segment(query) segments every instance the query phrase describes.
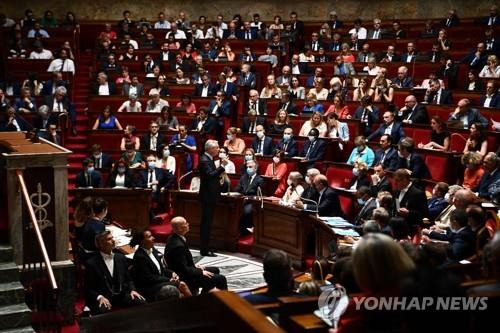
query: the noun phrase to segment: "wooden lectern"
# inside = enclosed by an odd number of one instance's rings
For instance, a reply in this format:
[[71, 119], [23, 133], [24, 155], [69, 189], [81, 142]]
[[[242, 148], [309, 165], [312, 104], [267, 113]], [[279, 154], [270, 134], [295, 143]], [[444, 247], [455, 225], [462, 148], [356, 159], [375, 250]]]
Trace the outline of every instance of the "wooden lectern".
[[18, 132], [0, 132], [0, 202], [1, 206], [0, 227], [0, 242], [8, 242], [14, 247], [14, 259], [17, 265], [39, 261], [39, 251], [30, 220], [27, 207], [23, 200], [17, 177], [17, 171], [21, 170], [24, 178], [30, 200], [51, 261], [63, 261], [68, 259], [68, 189], [67, 158], [71, 151], [40, 138], [32, 137], [30, 133]]

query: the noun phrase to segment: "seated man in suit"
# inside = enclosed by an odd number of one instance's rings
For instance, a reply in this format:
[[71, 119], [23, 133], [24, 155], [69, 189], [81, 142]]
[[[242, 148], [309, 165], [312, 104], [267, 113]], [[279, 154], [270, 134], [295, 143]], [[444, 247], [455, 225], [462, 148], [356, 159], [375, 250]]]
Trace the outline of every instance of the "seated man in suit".
[[450, 105], [453, 103], [453, 99], [451, 91], [442, 88], [439, 79], [434, 80], [430, 81], [430, 88], [426, 90], [424, 98], [424, 102], [429, 104], [442, 105]]
[[130, 244], [133, 248], [139, 246], [134, 254], [131, 274], [137, 290], [145, 297], [148, 302], [156, 301], [156, 296], [161, 288], [166, 285], [176, 286], [185, 296], [191, 296], [189, 289], [185, 283], [179, 280], [179, 276], [173, 271], [169, 269], [166, 265], [163, 254], [154, 247], [154, 238], [150, 230], [141, 230], [135, 232], [132, 237]]
[[145, 95], [144, 87], [142, 83], [139, 83], [139, 79], [137, 74], [133, 74], [132, 76], [131, 74], [131, 83], [124, 82], [122, 89], [122, 95], [127, 97], [134, 93], [136, 97], [141, 97]]
[[217, 137], [221, 137], [224, 127], [224, 119], [230, 118], [231, 114], [232, 107], [230, 102], [226, 97], [226, 93], [222, 90], [217, 90], [214, 100], [213, 98], [210, 103], [208, 108], [210, 116], [213, 117], [216, 123], [216, 133]]
[[265, 135], [265, 131], [264, 126], [260, 125], [257, 125], [256, 130], [256, 136], [252, 142], [251, 147], [255, 152], [256, 155], [260, 155], [267, 156], [272, 155], [274, 151], [274, 146], [272, 138]]
[[379, 192], [385, 191], [391, 193], [392, 193], [392, 187], [390, 182], [387, 176], [385, 168], [383, 164], [375, 164], [374, 168], [374, 172], [372, 176], [371, 177], [372, 182], [371, 189], [372, 195], [376, 196]]
[[257, 129], [257, 126], [261, 126], [266, 127], [266, 121], [265, 117], [257, 115], [257, 111], [253, 110], [248, 111], [248, 116], [244, 117], [242, 129], [244, 133], [255, 134]]
[[191, 155], [196, 153], [197, 147], [196, 142], [194, 136], [188, 134], [187, 128], [182, 123], [179, 127], [179, 132], [171, 137], [170, 144], [175, 145], [178, 149], [182, 149], [186, 153], [184, 157], [184, 168], [183, 172], [191, 171], [193, 167], [193, 161]]
[[449, 188], [448, 184], [443, 182], [438, 182], [433, 189], [432, 197], [428, 201], [429, 220], [434, 221], [439, 214], [448, 206], [448, 202], [445, 197], [448, 192]]
[[319, 174], [314, 179], [313, 186], [319, 194], [318, 202], [312, 203], [308, 201], [303, 202], [302, 200], [296, 202], [296, 208], [314, 212], [316, 212], [320, 216], [337, 216], [344, 217], [344, 214], [341, 208], [339, 199], [337, 194], [334, 189], [329, 186], [328, 180], [326, 176]]
[[100, 144], [95, 144], [91, 146], [91, 153], [92, 155], [90, 157], [94, 163], [94, 167], [97, 169], [110, 169], [112, 166], [112, 161], [111, 157], [107, 154], [102, 152], [102, 149]]
[[428, 217], [428, 212], [427, 199], [424, 192], [415, 186], [411, 180], [409, 172], [405, 169], [399, 169], [394, 173], [393, 177], [397, 187], [397, 190], [395, 194], [395, 214], [403, 218], [407, 221], [409, 227], [413, 227], [422, 225], [422, 220], [424, 217]]
[[168, 170], [157, 167], [156, 156], [152, 154], [147, 156], [147, 170], [140, 170], [141, 182], [141, 188], [147, 188], [152, 189], [153, 200], [160, 204], [164, 200], [160, 200], [160, 194], [165, 192], [167, 189], [172, 187], [175, 183], [175, 176]]
[[65, 114], [69, 115], [72, 127], [72, 134], [75, 135], [77, 134], [76, 125], [76, 111], [73, 104], [69, 99], [67, 95], [67, 89], [63, 86], [58, 86], [55, 90], [54, 95], [44, 96], [44, 105], [48, 106], [50, 112], [56, 115]]
[[377, 208], [377, 202], [371, 191], [369, 187], [365, 186], [361, 186], [356, 192], [357, 203], [360, 209], [358, 213], [354, 219], [353, 224], [358, 225], [362, 225], [366, 221], [372, 219], [372, 213], [375, 208]]
[[497, 154], [493, 152], [489, 152], [485, 157], [483, 161], [483, 165], [485, 172], [481, 178], [478, 186], [473, 190], [478, 193], [478, 196], [484, 199], [498, 201], [498, 193], [493, 193], [493, 184], [497, 183], [500, 178], [500, 171], [498, 170], [499, 164], [499, 158]]
[[398, 152], [399, 158], [398, 165], [397, 169], [407, 169], [411, 171], [411, 178], [419, 180], [422, 179], [431, 179], [430, 173], [422, 157], [414, 152], [414, 140], [409, 137], [404, 137], [398, 144]]
[[375, 156], [374, 165], [381, 164], [389, 171], [396, 171], [399, 158], [396, 149], [392, 147], [392, 136], [388, 134], [384, 134], [379, 138], [380, 149], [375, 151]]
[[247, 113], [251, 110], [252, 110], [256, 111], [256, 115], [263, 116], [267, 115], [267, 103], [265, 99], [260, 99], [259, 97], [259, 93], [257, 90], [253, 89], [249, 91], [249, 100], [245, 105], [245, 113]]
[[219, 269], [215, 267], [207, 267], [200, 265], [194, 263], [192, 255], [187, 244], [186, 235], [189, 231], [189, 224], [184, 217], [176, 216], [171, 221], [172, 233], [169, 237], [165, 246], [165, 256], [168, 266], [179, 275], [180, 280], [184, 281], [189, 287], [193, 295], [197, 295], [200, 287], [204, 293], [216, 288], [220, 290], [227, 290], [227, 282], [225, 277], [219, 274]]
[[300, 155], [303, 159], [301, 161], [305, 166], [306, 169], [312, 168], [317, 161], [323, 161], [326, 150], [326, 146], [325, 142], [321, 139], [319, 139], [319, 130], [316, 128], [312, 128], [308, 134], [308, 140], [304, 145], [303, 149]]
[[102, 187], [102, 180], [101, 173], [95, 170], [93, 160], [89, 158], [85, 158], [82, 162], [82, 171], [79, 172], [76, 177], [76, 188], [98, 188]]
[[367, 141], [370, 141], [374, 139], [378, 139], [380, 137], [384, 134], [390, 135], [392, 139], [392, 142], [398, 143], [401, 139], [405, 137], [405, 133], [404, 133], [402, 125], [400, 122], [396, 122], [395, 119], [394, 113], [390, 111], [386, 111], [383, 116], [383, 122], [378, 129], [367, 137]]
[[92, 257], [86, 262], [85, 277], [85, 292], [86, 304], [90, 309], [92, 314], [99, 314], [109, 312], [114, 307], [127, 307], [139, 305], [145, 303], [144, 297], [135, 290], [134, 284], [129, 274], [127, 260], [124, 255], [118, 252], [114, 253], [112, 251], [116, 245], [110, 231], [104, 231], [96, 236], [96, 243], [99, 253]]
[[283, 152], [285, 156], [289, 158], [297, 156], [297, 148], [296, 143], [293, 137], [293, 128], [291, 127], [287, 127], [284, 131], [283, 136], [278, 143], [275, 150], [279, 150]]
[[405, 98], [405, 106], [400, 109], [398, 113], [398, 120], [404, 123], [411, 124], [415, 123], [418, 124], [428, 124], [429, 120], [428, 113], [425, 105], [417, 103], [417, 99], [414, 95], [410, 95]]
[[283, 250], [271, 249], [264, 254], [263, 261], [263, 275], [267, 285], [267, 291], [263, 293], [251, 293], [243, 298], [253, 305], [271, 303], [278, 301], [278, 297], [294, 296], [297, 295], [293, 290], [293, 277], [291, 263], [287, 255]]
[[360, 99], [360, 106], [356, 110], [354, 114], [354, 119], [359, 119], [361, 124], [361, 128], [365, 130], [361, 134], [365, 136], [369, 136], [372, 132], [372, 124], [379, 122], [379, 108], [373, 105], [371, 96], [365, 95]]
[[450, 228], [444, 233], [438, 232], [433, 230], [423, 229], [422, 234], [428, 237], [423, 237], [423, 242], [425, 243], [435, 239], [449, 242], [447, 245], [447, 263], [456, 263], [473, 255], [475, 251], [475, 235], [468, 223], [468, 217], [466, 211], [462, 210], [455, 210], [451, 213], [450, 220]]
[[286, 65], [284, 66], [283, 66], [281, 71], [282, 75], [278, 76], [276, 80], [276, 83], [281, 87], [288, 87], [291, 85], [292, 75], [289, 73], [291, 73], [291, 69], [290, 66]]
[[499, 95], [498, 90], [496, 87], [495, 81], [491, 80], [487, 82], [486, 89], [486, 94], [482, 96], [481, 95], [479, 106], [485, 107], [496, 108], [500, 108], [500, 93]]
[[106, 96], [115, 95], [116, 93], [116, 87], [114, 83], [112, 82], [108, 82], [108, 77], [104, 72], [100, 72], [97, 76], [96, 82], [92, 85], [92, 94], [95, 95], [102, 96]]
[[198, 117], [194, 118], [189, 130], [198, 131], [202, 135], [206, 134], [213, 135], [215, 134], [215, 129], [216, 123], [214, 119], [209, 116], [209, 112], [207, 107], [202, 106], [198, 111]]
[[448, 121], [460, 121], [465, 129], [469, 128], [473, 123], [481, 123], [484, 127], [488, 127], [489, 120], [482, 115], [477, 109], [471, 107], [471, 102], [467, 99], [461, 99], [458, 103], [456, 108], [453, 113], [450, 114]]
[[197, 84], [195, 85], [195, 89], [193, 95], [199, 97], [210, 97], [215, 95], [216, 93], [215, 87], [210, 81], [208, 74], [205, 74], [201, 76], [202, 83], [201, 84]]
[[151, 121], [150, 124], [149, 128], [149, 132], [145, 134], [142, 138], [141, 143], [141, 149], [144, 150], [149, 150], [155, 152], [157, 152], [159, 148], [164, 142], [164, 138], [163, 134], [159, 132], [159, 126], [158, 122], [154, 121]]
[[297, 109], [296, 104], [292, 101], [291, 94], [287, 91], [283, 91], [282, 94], [280, 102], [278, 106], [278, 110], [285, 110], [288, 114], [289, 115], [296, 115], [299, 113]]
[[243, 86], [248, 87], [253, 90], [256, 86], [256, 78], [255, 74], [251, 72], [251, 66], [249, 63], [245, 63], [241, 65], [241, 70], [240, 75], [238, 78], [237, 85], [239, 86]]
[[[58, 118], [56, 114], [51, 112], [51, 111], [47, 105], [43, 105], [38, 108], [36, 119], [34, 119], [33, 126], [35, 128], [40, 132], [43, 132], [47, 131], [50, 124], [58, 124]], [[5, 101], [6, 105], [5, 110], [0, 109], [0, 114], [3, 114], [6, 110], [7, 105], [10, 105], [8, 100]], [[2, 95], [4, 93], [0, 91], [0, 99]]]
[[[254, 160], [250, 160], [246, 162], [246, 172], [242, 174], [240, 179], [233, 191], [238, 192], [246, 196], [253, 196], [262, 195], [262, 191], [264, 188], [264, 181], [262, 177], [257, 174], [257, 170], [258, 166]], [[253, 226], [253, 221], [252, 216], [253, 212], [253, 205], [248, 202], [244, 204], [243, 211], [239, 224], [240, 224], [240, 231], [242, 235], [248, 234], [248, 232]]]
[[404, 66], [402, 66], [398, 68], [398, 72], [397, 77], [392, 80], [392, 85], [396, 88], [412, 88], [413, 86], [413, 78], [408, 75], [408, 68]]
[[312, 169], [308, 169], [304, 178], [307, 185], [304, 189], [304, 192], [303, 192], [301, 197], [306, 199], [316, 201], [317, 203], [319, 196], [319, 194], [313, 185], [315, 177], [321, 174], [319, 170], [315, 168], [310, 168]]
[[218, 75], [218, 83], [215, 88], [216, 91], [222, 91], [224, 92], [226, 97], [232, 99], [233, 101], [237, 101], [239, 94], [237, 86], [226, 78], [226, 74], [222, 73]]

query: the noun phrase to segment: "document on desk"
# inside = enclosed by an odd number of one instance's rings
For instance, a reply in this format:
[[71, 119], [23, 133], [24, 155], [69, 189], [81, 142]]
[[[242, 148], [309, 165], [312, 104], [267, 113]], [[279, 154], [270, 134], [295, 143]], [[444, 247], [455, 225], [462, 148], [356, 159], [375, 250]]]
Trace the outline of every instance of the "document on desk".
[[341, 217], [319, 217], [319, 219], [320, 219], [328, 225], [332, 227], [341, 228], [352, 228], [355, 226], [354, 225], [348, 222], [348, 221]]
[[359, 233], [352, 229], [348, 229], [334, 228], [332, 226], [332, 229], [335, 233], [336, 234], [340, 236], [347, 236], [356, 237], [360, 237]]
[[117, 227], [119, 226], [113, 225], [109, 225], [105, 228], [110, 231], [111, 231], [111, 235], [112, 234], [115, 241], [115, 246], [118, 247], [122, 246], [127, 245], [129, 244], [131, 239], [130, 232], [130, 231]]

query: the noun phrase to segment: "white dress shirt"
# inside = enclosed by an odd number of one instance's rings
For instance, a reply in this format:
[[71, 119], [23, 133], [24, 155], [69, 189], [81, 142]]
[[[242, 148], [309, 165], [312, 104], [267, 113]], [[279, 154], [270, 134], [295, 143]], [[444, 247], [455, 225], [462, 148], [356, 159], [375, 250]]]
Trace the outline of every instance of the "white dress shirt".
[[75, 75], [75, 68], [73, 60], [69, 59], [61, 60], [63, 59], [54, 59], [50, 64], [47, 70], [47, 72], [61, 71], [64, 72], [70, 72]]
[[405, 195], [410, 187], [411, 185], [412, 187], [412, 182], [410, 182], [408, 186], [400, 191], [400, 193], [397, 199], [396, 200], [396, 208], [398, 211], [401, 207], [400, 204]]

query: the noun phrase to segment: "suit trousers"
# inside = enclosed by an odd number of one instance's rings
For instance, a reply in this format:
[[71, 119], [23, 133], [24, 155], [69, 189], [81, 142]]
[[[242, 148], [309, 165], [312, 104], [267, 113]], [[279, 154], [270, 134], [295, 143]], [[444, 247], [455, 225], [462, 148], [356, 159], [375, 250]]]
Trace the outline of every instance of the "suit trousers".
[[217, 288], [221, 290], [227, 290], [227, 281], [225, 276], [221, 275], [219, 268], [215, 267], [205, 267], [205, 271], [206, 270], [214, 274], [211, 278], [203, 276], [198, 279], [198, 287], [202, 287], [202, 293], [205, 293], [209, 291], [214, 288]]
[[201, 203], [202, 211], [201, 215], [200, 238], [201, 243], [200, 248], [201, 252], [205, 252], [209, 250], [209, 244], [211, 229], [213, 221], [213, 217], [216, 204], [216, 200], [203, 200], [202, 198]]
[[129, 292], [123, 292], [112, 296], [109, 300], [112, 306], [112, 309], [108, 309], [104, 306], [100, 306], [98, 301], [95, 302], [95, 304], [89, 305], [90, 311], [91, 309], [91, 314], [102, 314], [110, 311], [116, 308], [123, 308], [140, 305], [146, 302], [137, 298], [132, 299]]

